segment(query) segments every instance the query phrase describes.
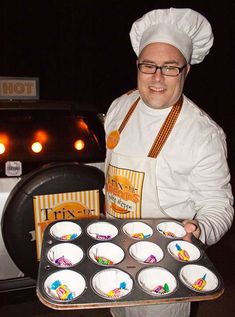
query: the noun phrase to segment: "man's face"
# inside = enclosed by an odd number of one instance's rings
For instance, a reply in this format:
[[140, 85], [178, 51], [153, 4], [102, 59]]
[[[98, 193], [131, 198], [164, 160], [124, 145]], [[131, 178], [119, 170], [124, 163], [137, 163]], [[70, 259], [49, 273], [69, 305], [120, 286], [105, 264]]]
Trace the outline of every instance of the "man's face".
[[[179, 75], [175, 77], [166, 76], [162, 75], [160, 69], [157, 70], [155, 74], [147, 74], [141, 73], [138, 69], [138, 88], [141, 96], [146, 105], [152, 108], [160, 109], [161, 108], [166, 108], [174, 105], [178, 100], [182, 93], [185, 79], [190, 67], [188, 64]], [[175, 66], [180, 67], [184, 66], [186, 62], [182, 54], [178, 49], [173, 46], [169, 44], [161, 43], [153, 43], [146, 46], [142, 51], [137, 62], [141, 63], [145, 62], [159, 66]]]

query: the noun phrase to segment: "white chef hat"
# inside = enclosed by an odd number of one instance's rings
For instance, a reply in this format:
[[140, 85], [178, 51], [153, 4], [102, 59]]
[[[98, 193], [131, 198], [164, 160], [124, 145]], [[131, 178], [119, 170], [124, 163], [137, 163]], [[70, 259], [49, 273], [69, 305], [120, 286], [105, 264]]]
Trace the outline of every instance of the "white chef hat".
[[210, 23], [208, 21], [203, 15], [191, 9], [168, 8], [170, 9], [160, 9], [151, 11], [145, 14], [144, 16], [133, 23], [130, 33], [131, 42], [134, 50], [138, 57], [144, 47], [151, 43], [160, 42], [170, 44], [178, 48], [185, 58], [188, 63], [193, 64], [200, 63], [209, 52], [210, 49], [213, 44], [213, 39], [214, 39]]

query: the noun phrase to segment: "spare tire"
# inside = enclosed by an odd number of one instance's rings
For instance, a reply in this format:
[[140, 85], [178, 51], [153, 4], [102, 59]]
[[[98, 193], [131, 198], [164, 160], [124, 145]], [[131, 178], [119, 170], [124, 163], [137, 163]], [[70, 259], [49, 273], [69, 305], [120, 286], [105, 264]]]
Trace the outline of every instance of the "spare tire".
[[5, 204], [2, 219], [2, 234], [6, 248], [13, 261], [24, 274], [32, 278], [37, 278], [38, 264], [36, 252], [36, 245], [34, 237], [35, 224], [34, 221], [33, 196], [58, 193], [74, 192], [87, 190], [98, 189], [100, 196], [100, 210], [102, 213], [104, 201], [103, 191], [104, 181], [104, 173], [96, 167], [86, 165], [82, 165], [78, 163], [52, 163], [41, 167], [28, 174], [24, 175], [20, 181], [16, 185], [11, 192]]

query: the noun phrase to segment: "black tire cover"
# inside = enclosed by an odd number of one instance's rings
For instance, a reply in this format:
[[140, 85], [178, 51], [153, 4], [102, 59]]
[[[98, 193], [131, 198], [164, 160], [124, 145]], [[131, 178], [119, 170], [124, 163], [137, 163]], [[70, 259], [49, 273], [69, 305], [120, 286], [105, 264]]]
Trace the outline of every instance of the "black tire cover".
[[65, 192], [71, 192], [96, 189], [99, 189], [100, 195], [100, 211], [103, 212], [104, 196], [102, 191], [104, 184], [104, 173], [96, 167], [86, 165], [82, 165], [78, 163], [51, 163], [33, 171], [28, 174], [24, 175], [10, 193], [4, 207], [2, 219], [2, 233], [5, 245], [8, 252], [14, 262], [23, 273], [28, 276], [36, 279], [38, 270], [38, 262], [36, 256], [36, 246], [35, 239], [32, 239], [32, 233], [35, 229], [34, 221], [33, 196], [38, 195], [51, 194]]

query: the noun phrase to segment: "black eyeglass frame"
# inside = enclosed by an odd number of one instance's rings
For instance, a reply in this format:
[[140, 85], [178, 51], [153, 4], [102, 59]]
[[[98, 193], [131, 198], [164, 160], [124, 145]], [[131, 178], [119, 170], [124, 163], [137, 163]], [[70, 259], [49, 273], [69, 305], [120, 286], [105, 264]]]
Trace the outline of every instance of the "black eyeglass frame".
[[[146, 63], [138, 63], [137, 66], [138, 70], [142, 73], [151, 75], [156, 73], [159, 68], [161, 72], [161, 73], [163, 76], [176, 77], [180, 74], [187, 65], [187, 63], [181, 67], [173, 66], [166, 66], [168, 65], [159, 66], [154, 64]], [[173, 68], [178, 70], [178, 74], [174, 75], [170, 75], [164, 74], [163, 75], [162, 68]], [[143, 72], [140, 68], [141, 65], [152, 66], [155, 68], [154, 72]]]

